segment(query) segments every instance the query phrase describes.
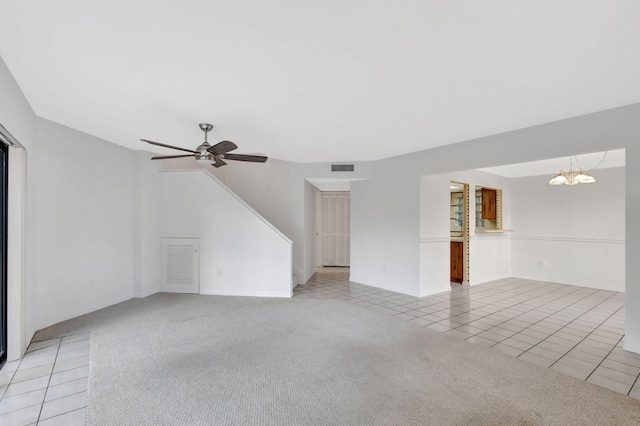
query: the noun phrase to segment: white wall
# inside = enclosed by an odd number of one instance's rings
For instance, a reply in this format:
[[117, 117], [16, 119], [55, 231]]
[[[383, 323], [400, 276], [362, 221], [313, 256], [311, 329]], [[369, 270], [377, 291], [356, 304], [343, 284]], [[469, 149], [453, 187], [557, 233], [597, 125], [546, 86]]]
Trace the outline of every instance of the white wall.
[[420, 297], [450, 290], [450, 181], [469, 184], [471, 196], [469, 200], [470, 216], [469, 254], [470, 264], [469, 284], [471, 285], [511, 276], [511, 252], [510, 233], [496, 234], [475, 234], [475, 186], [489, 187], [502, 190], [503, 198], [502, 206], [503, 228], [510, 229], [511, 213], [510, 201], [512, 193], [509, 180], [498, 176], [476, 171], [461, 171], [448, 173], [420, 177], [420, 276], [418, 293]]
[[133, 294], [134, 260], [134, 209], [135, 185], [133, 152], [127, 149], [43, 119], [38, 119], [36, 125], [36, 143], [29, 156], [29, 206], [30, 252], [28, 272], [28, 332], [131, 298]]
[[551, 186], [547, 184], [550, 176], [538, 176], [513, 179], [513, 202], [512, 206], [513, 226], [518, 231], [513, 234], [513, 274], [517, 277], [619, 291], [625, 291], [625, 168], [598, 170], [593, 173], [598, 179], [596, 184], [571, 186]]
[[294, 270], [303, 284], [314, 274], [316, 260], [313, 254], [315, 250], [315, 220], [312, 220], [316, 207], [312, 194], [314, 190], [305, 179], [309, 178], [369, 178], [372, 173], [372, 164], [368, 162], [355, 162], [355, 172], [331, 172], [331, 163], [294, 163], [271, 159], [264, 164], [256, 164], [236, 162], [229, 162], [230, 166], [226, 167], [225, 183], [244, 200], [293, 241], [293, 258]]
[[410, 160], [404, 158], [384, 161], [371, 180], [351, 182], [351, 238], [350, 279], [356, 282], [415, 296], [419, 296], [419, 235], [420, 220], [419, 187], [420, 181], [418, 176], [404, 172], [413, 168]]
[[[8, 343], [8, 360], [15, 360], [22, 355], [31, 336], [26, 333], [27, 294], [26, 273], [28, 265], [27, 260], [27, 157], [27, 153], [19, 148], [9, 148], [8, 213], [8, 253], [7, 257], [8, 313], [7, 335]], [[4, 63], [0, 57], [0, 122], [26, 149], [31, 149], [35, 139], [35, 128], [36, 116]]]
[[229, 165], [216, 169], [212, 167], [199, 165], [191, 159], [180, 161], [164, 161], [164, 170], [183, 170], [189, 168], [209, 171], [243, 200], [291, 240], [293, 244], [293, 271], [302, 283], [308, 279], [305, 273], [305, 217], [304, 213], [305, 205], [305, 183], [303, 178], [296, 176], [296, 165], [289, 162], [271, 159], [262, 164], [228, 161]]
[[266, 222], [220, 183], [212, 174], [202, 170], [164, 172], [159, 175], [160, 201], [159, 209], [160, 223], [160, 233], [157, 237], [158, 245], [162, 236], [187, 236], [200, 238], [200, 293], [204, 294], [291, 297], [291, 241]]
[[265, 164], [258, 164], [229, 161], [229, 165], [218, 169], [203, 167], [191, 159], [180, 161], [164, 161], [163, 170], [201, 169], [210, 171], [242, 199], [290, 239], [293, 243], [293, 271], [298, 277], [301, 283], [305, 283], [315, 272], [316, 260], [309, 250], [316, 250], [310, 238], [315, 237], [316, 227], [315, 221], [310, 219], [315, 213], [316, 201], [311, 199], [309, 191], [315, 190], [308, 186], [307, 178], [345, 178], [368, 179], [372, 174], [372, 162], [355, 162], [355, 172], [331, 172], [331, 163], [306, 163], [302, 164], [270, 159]]
[[[424, 176], [420, 178], [420, 273], [418, 294], [420, 297], [450, 290], [450, 183], [452, 179], [450, 174], [439, 174], [441, 175]], [[454, 179], [458, 182], [467, 183], [463, 180]]]
[[[633, 118], [640, 106], [617, 109], [479, 139], [375, 162], [356, 163], [356, 173], [350, 176], [370, 179], [351, 183], [351, 280], [412, 295], [424, 295], [447, 288], [444, 279], [449, 275], [445, 269], [428, 267], [430, 261], [445, 266], [438, 259], [448, 259], [446, 224], [441, 234], [425, 235], [421, 229], [420, 211], [428, 211], [428, 206], [421, 205], [423, 198], [420, 191], [421, 176], [449, 173], [446, 179], [465, 181], [459, 174], [463, 170], [619, 148], [631, 143], [640, 132]], [[310, 262], [305, 238], [311, 234], [307, 212], [304, 179], [337, 176], [329, 171], [329, 163], [295, 164], [270, 159], [265, 165], [233, 163], [225, 169], [225, 183], [293, 240], [295, 269], [307, 278]], [[471, 232], [471, 284], [512, 275], [510, 254], [512, 241], [510, 234], [490, 235], [476, 234]], [[465, 179], [470, 183], [503, 189], [503, 211], [509, 211], [509, 190], [507, 183], [492, 183], [488, 174], [483, 178]], [[508, 215], [504, 215], [503, 228], [513, 228]], [[428, 249], [425, 245], [426, 239], [432, 239]], [[515, 229], [514, 236], [522, 232]]]
[[[640, 103], [632, 106], [605, 111], [561, 121], [477, 139], [385, 160], [376, 164], [375, 173], [372, 179], [366, 182], [355, 182], [352, 186], [352, 257], [351, 272], [352, 280], [409, 294], [416, 294], [420, 264], [427, 256], [420, 254], [418, 219], [412, 215], [418, 211], [419, 188], [417, 183], [421, 175], [429, 175], [544, 159], [635, 146], [640, 136]], [[630, 239], [626, 238], [626, 262], [627, 292], [631, 284], [628, 279], [633, 276], [640, 277], [638, 262], [629, 259], [629, 252], [640, 252], [640, 245], [630, 251]], [[640, 215], [640, 198], [632, 203], [631, 210]], [[391, 264], [393, 274], [386, 274], [381, 270], [382, 266]], [[490, 245], [496, 243], [494, 236], [483, 240], [476, 239]], [[629, 212], [630, 191], [627, 184], [627, 216]], [[441, 249], [429, 256], [445, 256]], [[384, 200], [387, 194], [393, 194], [387, 204]], [[631, 229], [627, 220], [627, 232], [639, 232]], [[640, 164], [640, 156], [632, 161]], [[640, 224], [633, 224], [633, 228], [639, 228]], [[441, 279], [442, 273], [434, 279]], [[506, 222], [503, 227], [511, 227]], [[504, 240], [501, 245], [506, 249]], [[638, 338], [640, 344], [640, 328]]]
[[134, 257], [133, 231], [135, 227], [132, 214], [136, 197], [133, 171], [137, 168], [131, 151], [71, 129], [37, 118], [6, 66], [0, 58], [0, 121], [27, 150], [10, 149], [9, 218], [8, 312], [9, 358], [16, 359], [21, 355], [34, 332], [41, 327], [127, 299], [132, 296]]
[[[624, 348], [640, 354], [640, 226], [638, 218], [640, 218], [640, 138], [640, 130], [635, 137], [629, 137], [626, 145], [625, 160], [626, 165], [625, 170], [625, 287], [625, 335]], [[637, 124], [638, 111], [631, 117]]]
[[158, 237], [160, 230], [159, 218], [161, 189], [158, 183], [158, 174], [162, 163], [158, 161], [150, 161], [151, 153], [137, 150], [134, 154], [134, 197], [133, 201], [134, 209], [134, 281], [133, 297], [145, 297], [155, 293], [160, 290], [161, 260], [161, 249]]
[[476, 186], [498, 189], [502, 190], [502, 228], [508, 230], [513, 228], [513, 222], [512, 201], [514, 192], [510, 180], [483, 172], [473, 171], [459, 177], [470, 181], [470, 213], [471, 217], [470, 228], [470, 281], [471, 285], [513, 276], [512, 271], [512, 237], [517, 232], [493, 233], [475, 233], [475, 192]]
[[316, 227], [317, 219], [317, 201], [320, 191], [306, 180], [304, 182], [304, 275], [301, 282], [306, 282], [315, 273], [317, 249]]

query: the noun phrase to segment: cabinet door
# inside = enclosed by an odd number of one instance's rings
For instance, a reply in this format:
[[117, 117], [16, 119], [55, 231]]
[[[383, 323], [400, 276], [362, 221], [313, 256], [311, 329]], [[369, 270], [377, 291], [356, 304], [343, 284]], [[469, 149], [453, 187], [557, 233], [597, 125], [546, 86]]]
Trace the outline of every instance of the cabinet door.
[[482, 219], [497, 219], [496, 196], [496, 190], [482, 188]]
[[464, 269], [463, 254], [464, 250], [463, 249], [463, 242], [452, 241], [450, 244], [450, 280], [453, 282], [462, 282], [463, 280]]

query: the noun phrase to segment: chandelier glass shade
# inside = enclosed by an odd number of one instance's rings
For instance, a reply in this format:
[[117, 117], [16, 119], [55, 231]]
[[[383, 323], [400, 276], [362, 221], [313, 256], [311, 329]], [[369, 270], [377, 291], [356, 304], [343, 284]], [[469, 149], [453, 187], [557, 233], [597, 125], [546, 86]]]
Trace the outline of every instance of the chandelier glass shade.
[[596, 183], [596, 179], [590, 175], [589, 171], [581, 168], [575, 170], [571, 169], [567, 171], [563, 169], [558, 172], [549, 182], [550, 185], [571, 185]]

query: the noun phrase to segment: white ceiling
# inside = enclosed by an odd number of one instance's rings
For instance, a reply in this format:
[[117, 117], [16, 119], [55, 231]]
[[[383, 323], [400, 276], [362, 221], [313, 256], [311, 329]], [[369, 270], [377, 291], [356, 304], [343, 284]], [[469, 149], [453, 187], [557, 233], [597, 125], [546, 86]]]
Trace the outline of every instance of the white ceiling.
[[39, 116], [134, 149], [151, 149], [140, 137], [194, 149], [203, 139], [198, 122], [215, 124], [210, 140], [230, 139], [240, 146], [239, 152], [258, 153], [285, 160], [306, 162], [373, 160], [640, 102], [640, 24], [640, 2], [620, 0], [448, 1], [395, 2], [387, 0], [315, 1], [249, 0], [229, 2], [207, 0], [165, 1], [0, 0], [0, 54]]

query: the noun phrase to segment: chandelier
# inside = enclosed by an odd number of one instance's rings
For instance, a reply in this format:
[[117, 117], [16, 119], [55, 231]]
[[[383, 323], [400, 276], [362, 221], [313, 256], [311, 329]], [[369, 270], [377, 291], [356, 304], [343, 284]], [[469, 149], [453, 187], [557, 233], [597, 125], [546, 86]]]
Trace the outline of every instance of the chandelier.
[[[549, 182], [550, 185], [571, 185], [596, 183], [596, 179], [590, 174], [589, 170], [579, 167], [575, 171], [573, 168], [573, 157], [570, 157], [570, 170], [561, 169]], [[594, 169], [601, 165], [606, 156], [607, 152], [605, 152], [602, 159]], [[576, 163], [578, 160], [576, 155]]]

